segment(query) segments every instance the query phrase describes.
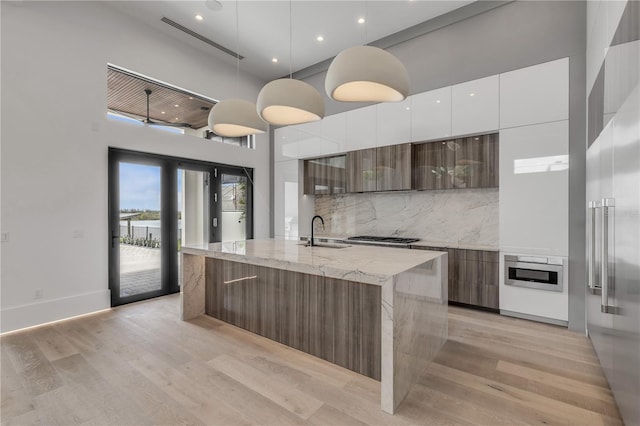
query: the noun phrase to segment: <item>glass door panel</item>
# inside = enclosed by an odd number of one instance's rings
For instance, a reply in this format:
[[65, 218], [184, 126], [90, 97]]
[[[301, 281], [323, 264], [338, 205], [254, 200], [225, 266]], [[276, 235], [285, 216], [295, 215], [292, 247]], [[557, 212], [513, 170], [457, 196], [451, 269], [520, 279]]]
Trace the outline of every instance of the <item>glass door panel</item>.
[[252, 218], [253, 170], [242, 167], [230, 166], [109, 148], [109, 284], [112, 307], [180, 291], [181, 249], [186, 246], [200, 247], [214, 241], [242, 240], [253, 237]]
[[161, 276], [161, 219], [160, 215], [161, 193], [161, 167], [120, 162], [119, 166], [120, 210], [121, 219], [120, 226], [120, 298], [156, 291], [162, 289]]
[[247, 239], [247, 202], [248, 198], [247, 183], [247, 177], [240, 175], [223, 173], [221, 176], [221, 192], [222, 196], [221, 213], [221, 241], [238, 241]]
[[180, 265], [180, 251], [182, 246], [199, 246], [209, 243], [210, 237], [209, 201], [210, 197], [210, 173], [205, 171], [195, 170], [190, 170], [183, 168], [179, 168], [177, 172], [178, 191], [177, 204], [177, 227], [178, 243], [177, 247], [179, 270], [181, 270]]

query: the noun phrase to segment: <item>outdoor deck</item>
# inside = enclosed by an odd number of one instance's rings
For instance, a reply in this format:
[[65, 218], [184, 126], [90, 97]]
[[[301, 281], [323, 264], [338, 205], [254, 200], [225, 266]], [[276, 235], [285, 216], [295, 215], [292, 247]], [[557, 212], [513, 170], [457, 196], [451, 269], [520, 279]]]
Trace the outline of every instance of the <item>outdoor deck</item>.
[[[158, 248], [151, 248], [124, 244], [120, 244], [120, 296], [125, 297], [137, 294], [158, 290], [161, 288], [161, 250]], [[180, 262], [180, 256], [177, 261]]]

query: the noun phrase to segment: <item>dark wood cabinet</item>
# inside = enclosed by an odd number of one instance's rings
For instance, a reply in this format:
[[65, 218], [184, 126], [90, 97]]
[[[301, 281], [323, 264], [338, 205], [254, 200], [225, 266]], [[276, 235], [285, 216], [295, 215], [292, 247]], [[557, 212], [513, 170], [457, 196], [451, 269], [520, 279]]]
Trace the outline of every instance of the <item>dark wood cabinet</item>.
[[452, 177], [455, 166], [455, 141], [444, 141], [442, 142], [433, 142], [414, 145], [413, 164], [413, 188], [418, 190], [441, 189], [454, 189]]
[[376, 148], [377, 191], [410, 190], [412, 185], [411, 178], [412, 152], [412, 148], [411, 144], [403, 144]]
[[205, 310], [206, 314], [283, 344], [313, 355], [377, 380], [381, 380], [381, 287], [367, 284], [219, 259], [205, 258]]
[[377, 177], [376, 170], [377, 152], [375, 148], [361, 150], [348, 152], [346, 158], [346, 166], [347, 170], [346, 177], [346, 184], [347, 192], [361, 192], [376, 191], [377, 187]]
[[465, 138], [457, 141], [459, 145], [455, 152], [454, 186], [458, 188], [481, 188], [498, 187], [499, 168], [498, 157], [498, 134], [485, 135]]
[[304, 194], [338, 194], [346, 192], [346, 155], [335, 156], [308, 160], [304, 161]]
[[401, 144], [355, 151], [347, 153], [347, 192], [389, 191], [398, 190], [410, 190], [412, 186], [411, 176], [412, 154], [411, 144]]
[[436, 251], [446, 251], [448, 255], [448, 300], [453, 302], [497, 310], [499, 309], [499, 252], [433, 247], [415, 247], [411, 248]]
[[413, 160], [413, 188], [419, 190], [428, 190], [466, 188], [483, 188], [498, 187], [499, 173], [498, 133], [489, 135], [475, 136], [450, 140], [418, 144], [414, 145]]

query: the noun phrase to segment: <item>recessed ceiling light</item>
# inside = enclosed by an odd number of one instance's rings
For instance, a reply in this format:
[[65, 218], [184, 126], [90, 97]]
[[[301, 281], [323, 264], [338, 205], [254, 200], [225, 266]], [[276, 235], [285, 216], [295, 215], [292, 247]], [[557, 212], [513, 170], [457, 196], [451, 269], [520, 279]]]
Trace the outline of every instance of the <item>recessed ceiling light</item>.
[[174, 104], [174, 107], [177, 107], [175, 108], [179, 107], [179, 104]]
[[202, 15], [198, 14], [196, 16], [195, 14], [195, 19], [199, 21], [202, 21], [204, 19]]
[[195, 99], [193, 97], [189, 96], [189, 99], [191, 100]]
[[440, 100], [436, 100], [436, 103], [441, 103], [441, 101]]
[[474, 94], [473, 92], [468, 95], [472, 97], [475, 96], [475, 92]]
[[176, 117], [175, 120], [179, 120], [179, 117]]
[[161, 111], [161, 114], [165, 114], [165, 111]]
[[317, 41], [322, 42], [324, 39], [325, 38], [321, 35], [318, 35], [316, 39]]
[[408, 107], [404, 108], [408, 111], [410, 110], [410, 107]]
[[274, 63], [277, 63], [278, 62], [278, 58], [274, 57], [274, 59], [273, 57], [271, 61]]
[[360, 24], [364, 24], [365, 23], [365, 19], [361, 17], [362, 18], [359, 18], [357, 22]]
[[478, 137], [473, 138], [477, 141], [478, 139], [479, 141], [479, 137]]

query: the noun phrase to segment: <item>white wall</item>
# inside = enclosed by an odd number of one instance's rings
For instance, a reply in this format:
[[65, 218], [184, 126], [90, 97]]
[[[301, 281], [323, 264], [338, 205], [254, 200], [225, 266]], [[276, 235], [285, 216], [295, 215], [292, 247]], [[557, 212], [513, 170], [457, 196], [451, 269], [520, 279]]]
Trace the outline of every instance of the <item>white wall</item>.
[[[269, 163], [268, 136], [258, 136], [256, 151], [106, 120], [106, 66], [112, 63], [216, 99], [235, 96], [254, 100], [263, 82], [243, 78], [241, 93], [232, 92], [236, 88], [233, 58], [228, 62], [215, 53], [207, 55], [128, 18], [97, 2], [1, 2], [2, 103], [1, 156], [2, 233], [9, 233], [10, 240], [2, 244], [1, 296], [2, 332], [109, 307], [108, 277], [107, 162], [108, 146], [255, 168], [255, 238], [268, 237], [271, 217], [269, 210]], [[42, 299], [34, 300], [35, 289], [42, 289]]]

